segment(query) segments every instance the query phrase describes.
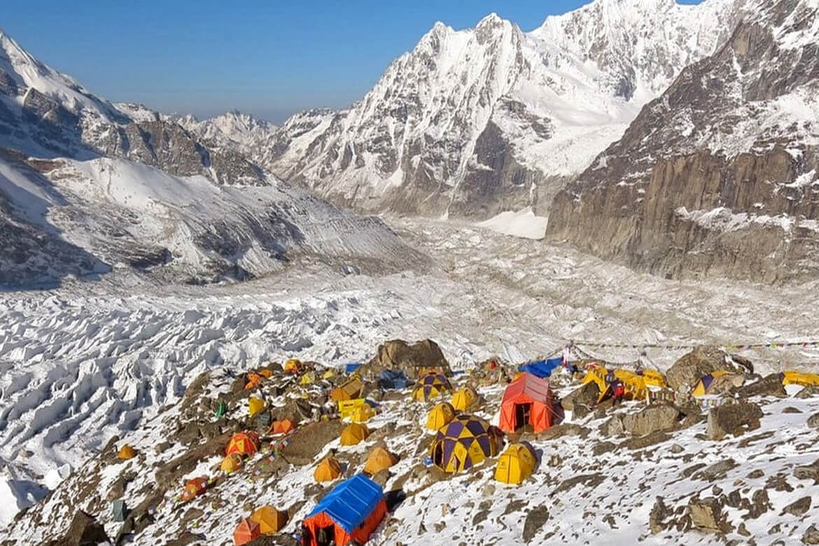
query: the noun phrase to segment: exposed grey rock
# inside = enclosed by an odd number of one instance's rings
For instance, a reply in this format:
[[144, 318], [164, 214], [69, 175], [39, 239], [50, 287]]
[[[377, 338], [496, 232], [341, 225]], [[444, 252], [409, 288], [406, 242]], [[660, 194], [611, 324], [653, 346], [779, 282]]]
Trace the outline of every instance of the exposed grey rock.
[[783, 510], [782, 515], [786, 514], [790, 514], [798, 517], [802, 516], [809, 511], [811, 507], [812, 501], [810, 496], [805, 496], [787, 506]]
[[723, 503], [719, 498], [710, 497], [705, 499], [693, 498], [689, 501], [688, 508], [688, 513], [694, 526], [701, 531], [708, 533], [725, 533], [731, 528], [723, 511]]
[[[810, 178], [819, 165], [819, 149], [812, 142], [816, 130], [814, 120], [796, 120], [772, 124], [760, 133], [744, 134], [745, 128], [775, 111], [777, 99], [797, 92], [810, 97], [819, 89], [819, 58], [815, 36], [804, 38], [802, 26], [785, 20], [808, 21], [815, 17], [815, 7], [789, 0], [779, 0], [761, 5], [752, 3], [746, 16], [726, 42], [713, 55], [686, 68], [662, 96], [645, 107], [619, 140], [602, 153], [597, 161], [555, 197], [549, 217], [547, 240], [572, 242], [585, 251], [660, 275], [677, 278], [724, 276], [770, 282], [816, 278], [819, 267], [819, 235], [798, 219], [816, 219], [816, 195], [793, 183], [804, 176]], [[752, 219], [783, 214], [797, 223], [782, 225]], [[810, 126], [808, 139], [797, 128], [806, 123]], [[783, 24], [782, 32], [773, 31]]]
[[525, 519], [523, 529], [522, 538], [525, 543], [529, 544], [548, 520], [549, 518], [549, 512], [547, 506], [539, 506], [529, 510]]
[[629, 433], [636, 436], [641, 436], [650, 434], [656, 432], [673, 430], [679, 425], [680, 413], [678, 409], [670, 404], [657, 404], [645, 407], [637, 413], [629, 414], [623, 417], [623, 428]]
[[707, 430], [709, 438], [713, 440], [721, 440], [727, 435], [737, 435], [747, 429], [759, 428], [759, 420], [763, 415], [762, 410], [754, 403], [743, 401], [732, 404], [727, 404], [711, 409], [708, 416], [708, 428]]
[[669, 386], [673, 389], [679, 391], [689, 391], [703, 376], [728, 367], [724, 352], [717, 347], [701, 346], [683, 356], [672, 365], [666, 372], [666, 379]]

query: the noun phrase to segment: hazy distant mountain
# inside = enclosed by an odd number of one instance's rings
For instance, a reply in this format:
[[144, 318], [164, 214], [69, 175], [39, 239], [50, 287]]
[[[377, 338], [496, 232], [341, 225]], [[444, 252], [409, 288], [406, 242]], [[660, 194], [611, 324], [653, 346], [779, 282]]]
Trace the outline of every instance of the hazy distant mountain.
[[99, 275], [118, 267], [133, 268], [160, 280], [202, 282], [227, 278], [244, 279], [279, 269], [292, 257], [311, 253], [327, 260], [406, 265], [415, 256], [380, 220], [357, 218], [302, 191], [291, 188], [244, 157], [234, 140], [227, 144], [225, 135], [271, 131], [270, 127], [237, 115], [224, 116], [224, 133], [216, 121], [202, 137], [186, 129], [192, 120], [175, 120], [134, 104], [113, 104], [90, 93], [77, 82], [38, 61], [0, 31], [0, 249], [0, 287], [51, 285], [68, 275]]

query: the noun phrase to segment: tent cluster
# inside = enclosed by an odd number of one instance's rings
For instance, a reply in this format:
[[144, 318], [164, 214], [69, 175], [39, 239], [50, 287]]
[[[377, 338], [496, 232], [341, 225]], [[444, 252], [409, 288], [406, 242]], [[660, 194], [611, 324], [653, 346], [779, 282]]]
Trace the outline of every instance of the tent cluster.
[[668, 388], [664, 377], [659, 371], [643, 369], [634, 371], [622, 368], [615, 369], [610, 371], [605, 367], [599, 364], [588, 365], [583, 384], [593, 383], [597, 385], [599, 392], [598, 403], [608, 398], [635, 400], [647, 400], [651, 391], [659, 391]]

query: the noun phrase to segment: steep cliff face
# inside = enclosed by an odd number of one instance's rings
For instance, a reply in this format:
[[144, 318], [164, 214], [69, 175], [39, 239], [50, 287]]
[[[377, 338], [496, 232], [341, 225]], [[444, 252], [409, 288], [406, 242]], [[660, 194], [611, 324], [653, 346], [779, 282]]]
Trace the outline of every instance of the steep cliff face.
[[819, 68], [819, 7], [814, 0], [778, 0], [748, 3], [745, 17], [725, 45], [710, 57], [687, 68], [660, 98], [647, 105], [618, 142], [607, 148], [579, 178], [555, 196], [547, 234], [552, 241], [566, 240], [597, 254], [669, 277], [720, 275], [770, 282], [812, 278], [819, 274]]

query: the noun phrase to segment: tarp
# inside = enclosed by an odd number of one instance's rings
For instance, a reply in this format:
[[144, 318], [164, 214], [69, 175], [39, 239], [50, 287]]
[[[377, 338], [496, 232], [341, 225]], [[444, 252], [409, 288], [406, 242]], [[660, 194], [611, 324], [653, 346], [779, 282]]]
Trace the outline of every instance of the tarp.
[[546, 378], [550, 376], [553, 370], [562, 364], [562, 357], [551, 358], [553, 359], [530, 362], [520, 366], [518, 370], [531, 374], [540, 378]]
[[550, 390], [548, 381], [528, 373], [524, 374], [509, 385], [504, 393], [501, 405], [500, 429], [507, 432], [515, 432], [516, 428], [524, 423], [517, 423], [518, 411], [518, 406], [524, 405], [528, 406], [528, 424], [532, 425], [534, 432], [540, 432], [549, 428], [552, 424], [554, 410], [553, 410]]
[[345, 373], [353, 373], [363, 364], [359, 363], [349, 363], [345, 365]]
[[408, 381], [403, 371], [399, 370], [394, 370], [384, 369], [379, 375], [378, 386], [382, 389], [405, 389], [408, 385]]
[[305, 521], [321, 513], [325, 513], [339, 526], [349, 533], [361, 525], [368, 516], [372, 513], [383, 498], [383, 491], [381, 487], [363, 474], [356, 474], [341, 483], [323, 498], [310, 513]]

